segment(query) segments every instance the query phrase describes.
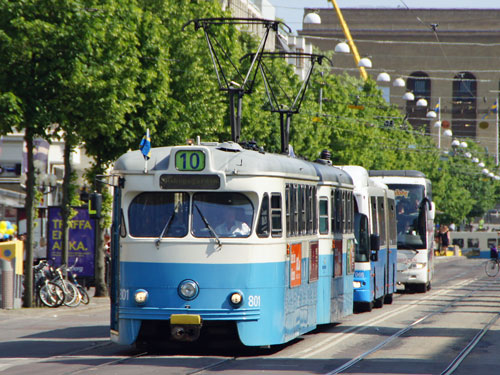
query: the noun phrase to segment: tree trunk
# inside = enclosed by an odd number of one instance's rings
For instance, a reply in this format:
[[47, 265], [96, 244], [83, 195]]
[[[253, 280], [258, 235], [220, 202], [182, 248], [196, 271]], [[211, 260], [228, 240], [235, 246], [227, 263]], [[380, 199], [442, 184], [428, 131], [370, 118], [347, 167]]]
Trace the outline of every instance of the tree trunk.
[[[103, 219], [102, 217], [105, 213], [101, 213], [101, 218], [96, 220], [96, 238], [95, 263], [95, 297], [105, 297], [110, 296], [106, 282], [106, 256], [105, 245], [106, 245], [104, 237], [105, 233]], [[93, 188], [95, 192], [102, 194], [104, 184], [98, 181], [95, 177], [93, 183]], [[104, 165], [99, 159], [96, 164], [98, 166]], [[96, 174], [96, 175], [104, 173], [100, 169]]]
[[62, 248], [61, 263], [68, 265], [69, 251], [69, 220], [71, 212], [71, 176], [72, 172], [71, 167], [71, 159], [72, 143], [70, 136], [66, 136], [64, 150], [64, 175], [62, 191], [63, 191], [62, 198], [61, 214], [62, 220]]
[[33, 249], [33, 224], [34, 212], [35, 188], [35, 174], [33, 160], [33, 133], [30, 127], [28, 125], [25, 130], [25, 139], [27, 150], [27, 162], [28, 166], [26, 188], [25, 210], [26, 218], [26, 233], [25, 248], [26, 256], [24, 277], [25, 275], [24, 284], [25, 287], [23, 305], [28, 308], [33, 306], [34, 285], [33, 274], [33, 262], [34, 258]]

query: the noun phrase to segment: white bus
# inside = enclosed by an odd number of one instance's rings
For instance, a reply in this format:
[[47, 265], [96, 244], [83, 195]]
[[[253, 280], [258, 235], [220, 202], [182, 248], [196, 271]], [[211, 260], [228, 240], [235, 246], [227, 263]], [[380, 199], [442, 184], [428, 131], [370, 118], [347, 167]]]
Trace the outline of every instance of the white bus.
[[398, 264], [397, 283], [405, 286], [405, 290], [413, 290], [419, 292], [425, 292], [430, 289], [434, 268], [434, 223], [435, 209], [432, 199], [431, 183], [422, 172], [414, 170], [371, 170], [369, 175], [375, 180], [384, 183], [395, 192], [397, 211], [397, 231]]

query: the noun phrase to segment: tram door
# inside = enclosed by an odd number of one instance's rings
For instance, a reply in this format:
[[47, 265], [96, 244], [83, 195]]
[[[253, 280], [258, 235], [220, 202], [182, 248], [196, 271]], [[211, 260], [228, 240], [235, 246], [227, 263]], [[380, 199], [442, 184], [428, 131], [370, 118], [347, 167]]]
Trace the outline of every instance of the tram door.
[[121, 198], [121, 187], [115, 185], [114, 190], [113, 213], [112, 221], [111, 240], [111, 257], [110, 288], [110, 300], [111, 304], [110, 311], [110, 329], [112, 333], [118, 334], [118, 316], [119, 294], [119, 251], [120, 233], [123, 228], [121, 228], [122, 221]]

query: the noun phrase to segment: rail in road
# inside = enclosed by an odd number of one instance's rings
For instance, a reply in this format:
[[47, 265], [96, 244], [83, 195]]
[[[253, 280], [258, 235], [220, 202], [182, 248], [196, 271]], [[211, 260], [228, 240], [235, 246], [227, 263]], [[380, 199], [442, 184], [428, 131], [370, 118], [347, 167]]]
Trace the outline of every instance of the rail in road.
[[[374, 373], [395, 374], [443, 374], [498, 373], [498, 348], [500, 344], [500, 277], [490, 278], [485, 275], [482, 261], [458, 257], [439, 260], [432, 291], [422, 294], [398, 294], [392, 305], [366, 313], [355, 314], [347, 318], [340, 324], [323, 327], [287, 345], [265, 350], [247, 350], [239, 348], [207, 348], [195, 351], [182, 351], [168, 350], [156, 352], [141, 351], [112, 344], [106, 337], [93, 337], [89, 334], [81, 337], [59, 338], [66, 345], [54, 353], [41, 351], [35, 355], [16, 357], [5, 348], [14, 342], [0, 338], [0, 374], [22, 374], [35, 372], [39, 374], [147, 374], [151, 373], [174, 374], [312, 374]], [[57, 342], [46, 332], [19, 338], [25, 346], [36, 345], [48, 346]], [[68, 309], [63, 311], [43, 309], [57, 314], [64, 327], [71, 327], [71, 319], [78, 311]], [[89, 310], [90, 319], [84, 324], [90, 324], [107, 319], [106, 309]], [[10, 326], [24, 318], [11, 316]], [[5, 315], [0, 314], [0, 330], [4, 330], [4, 319]], [[31, 324], [45, 324], [50, 331], [51, 324], [37, 322], [36, 317]]]

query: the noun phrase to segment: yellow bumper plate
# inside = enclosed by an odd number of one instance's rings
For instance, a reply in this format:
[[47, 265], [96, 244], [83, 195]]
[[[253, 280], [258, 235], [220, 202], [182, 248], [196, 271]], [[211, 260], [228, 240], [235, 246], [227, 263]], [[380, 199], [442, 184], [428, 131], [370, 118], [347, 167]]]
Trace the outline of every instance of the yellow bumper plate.
[[172, 324], [183, 325], [201, 325], [201, 316], [199, 315], [187, 314], [173, 314], [170, 319], [170, 323]]

